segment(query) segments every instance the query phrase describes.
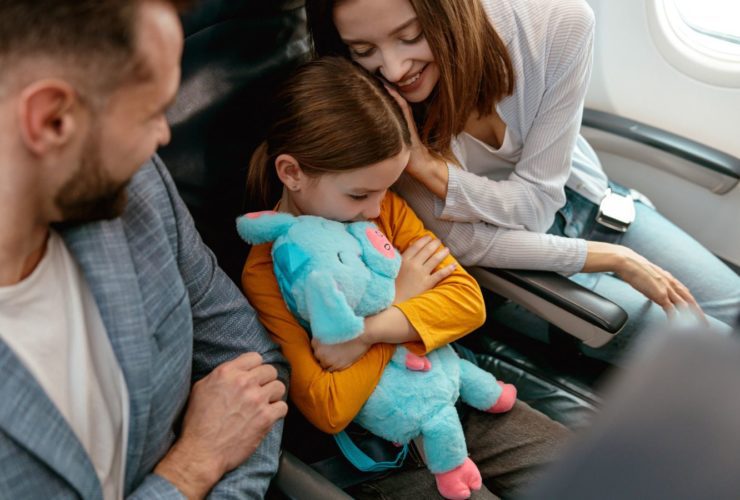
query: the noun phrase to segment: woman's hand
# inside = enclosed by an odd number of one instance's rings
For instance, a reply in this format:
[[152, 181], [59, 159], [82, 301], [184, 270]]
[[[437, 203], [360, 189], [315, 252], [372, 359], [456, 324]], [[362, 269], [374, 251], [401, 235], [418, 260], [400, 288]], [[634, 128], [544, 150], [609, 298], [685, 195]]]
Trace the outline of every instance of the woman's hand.
[[615, 272], [620, 278], [664, 309], [669, 318], [673, 318], [676, 311], [689, 310], [706, 323], [706, 319], [703, 312], [688, 288], [667, 271], [649, 261], [635, 252], [630, 250], [623, 266]]
[[414, 297], [434, 287], [438, 283], [450, 275], [456, 269], [456, 264], [451, 264], [434, 271], [449, 254], [449, 248], [440, 249], [442, 242], [429, 236], [423, 236], [410, 245], [402, 255], [402, 264], [396, 280], [396, 292], [394, 303], [401, 303]]
[[389, 92], [395, 99], [401, 107], [411, 135], [410, 159], [405, 171], [425, 186], [429, 191], [442, 200], [446, 199], [449, 176], [446, 162], [432, 154], [419, 137], [412, 111], [407, 101], [393, 88], [386, 86]]
[[673, 318], [677, 311], [690, 310], [700, 319], [706, 323], [706, 319], [703, 312], [688, 288], [667, 271], [656, 265], [634, 251], [624, 246], [598, 242], [588, 242], [589, 250], [584, 272], [610, 271], [615, 273], [624, 281], [651, 300], [663, 308], [669, 318]]
[[366, 341], [365, 334], [358, 337], [349, 341], [337, 344], [323, 344], [314, 337], [311, 342], [314, 356], [322, 367], [329, 372], [344, 370], [353, 364], [365, 354], [373, 344]]

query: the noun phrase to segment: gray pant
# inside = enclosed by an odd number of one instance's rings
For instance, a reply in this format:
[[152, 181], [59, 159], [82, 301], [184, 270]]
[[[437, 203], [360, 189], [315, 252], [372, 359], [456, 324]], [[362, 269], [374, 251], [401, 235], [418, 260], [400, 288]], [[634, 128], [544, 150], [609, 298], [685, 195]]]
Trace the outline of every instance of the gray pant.
[[[570, 430], [522, 402], [518, 401], [509, 413], [495, 415], [471, 410], [463, 421], [470, 458], [477, 464], [484, 481], [484, 488], [473, 494], [472, 499], [489, 499], [498, 498], [495, 494], [509, 497], [513, 496], [533, 480], [542, 466], [552, 462], [562, 445], [570, 435]], [[358, 499], [425, 499], [441, 498], [437, 490], [434, 477], [426, 468], [416, 455], [411, 453], [403, 467], [382, 477], [351, 488], [348, 493]]]

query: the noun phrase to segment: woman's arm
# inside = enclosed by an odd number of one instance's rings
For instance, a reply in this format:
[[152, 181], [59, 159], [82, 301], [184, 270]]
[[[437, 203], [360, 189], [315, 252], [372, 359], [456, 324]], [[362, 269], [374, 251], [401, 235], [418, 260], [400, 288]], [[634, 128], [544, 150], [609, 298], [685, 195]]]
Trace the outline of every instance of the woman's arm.
[[416, 139], [407, 172], [436, 196], [435, 215], [442, 219], [459, 222], [484, 222], [508, 229], [524, 229], [543, 233], [549, 228], [556, 212], [565, 202], [564, 186], [570, 175], [573, 150], [581, 122], [583, 103], [591, 71], [593, 35], [593, 15], [587, 7], [578, 7], [577, 16], [557, 15], [552, 27], [556, 39], [547, 41], [550, 55], [548, 59], [536, 63], [545, 65], [541, 73], [545, 87], [542, 96], [533, 91], [526, 98], [540, 98], [532, 125], [527, 129], [520, 158], [508, 179], [495, 181], [452, 166], [433, 158]]
[[510, 269], [546, 270], [570, 274], [581, 271], [587, 256], [586, 240], [551, 235], [520, 230], [510, 230], [486, 223], [455, 222], [438, 219], [434, 213], [434, 198], [419, 182], [404, 174], [394, 188], [398, 191], [421, 218], [426, 226], [444, 241], [454, 256], [465, 266], [474, 265]]
[[701, 315], [695, 300], [687, 288], [667, 272], [625, 246], [523, 231], [507, 230], [488, 224], [443, 221], [434, 217], [431, 208], [434, 202], [430, 194], [414, 180], [408, 177], [403, 177], [395, 187], [423, 219], [428, 227], [438, 234], [463, 265], [517, 269], [544, 270], [571, 274], [579, 272], [613, 272], [638, 291], [668, 311], [674, 306], [687, 305]]

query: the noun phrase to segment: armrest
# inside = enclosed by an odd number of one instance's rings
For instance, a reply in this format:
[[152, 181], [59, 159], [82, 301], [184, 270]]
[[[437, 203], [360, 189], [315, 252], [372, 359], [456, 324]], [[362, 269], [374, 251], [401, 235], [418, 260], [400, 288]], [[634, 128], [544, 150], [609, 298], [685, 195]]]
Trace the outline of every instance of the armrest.
[[510, 270], [474, 267], [468, 270], [476, 278], [481, 286], [517, 303], [592, 347], [601, 347], [612, 339], [622, 329], [629, 316], [619, 305], [556, 273], [539, 271]]
[[740, 179], [740, 159], [718, 150], [692, 140], [664, 130], [609, 113], [586, 108], [583, 114], [583, 125], [610, 133], [641, 143], [666, 152], [687, 160], [700, 166], [735, 179]]
[[318, 500], [351, 500], [350, 496], [288, 451], [282, 450], [278, 471], [272, 483], [287, 497], [293, 499]]
[[707, 189], [717, 194], [725, 194], [733, 190], [740, 181], [740, 159], [692, 140], [664, 130], [609, 113], [584, 108], [581, 133], [599, 153], [612, 154], [622, 159], [647, 165]]

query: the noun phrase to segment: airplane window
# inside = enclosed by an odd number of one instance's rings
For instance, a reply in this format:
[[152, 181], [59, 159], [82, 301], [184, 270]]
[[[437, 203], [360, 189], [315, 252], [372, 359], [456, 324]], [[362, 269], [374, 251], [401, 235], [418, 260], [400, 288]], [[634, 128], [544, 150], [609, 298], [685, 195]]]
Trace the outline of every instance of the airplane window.
[[[740, 57], [740, 3], [735, 0], [671, 0], [675, 5], [678, 19], [674, 20], [688, 27], [691, 31], [685, 34], [705, 45], [708, 49]], [[683, 26], [675, 26], [679, 30]]]
[[725, 87], [740, 88], [740, 2], [736, 0], [651, 0], [646, 2], [650, 30], [657, 47], [668, 62], [681, 71], [691, 77], [705, 82]]

